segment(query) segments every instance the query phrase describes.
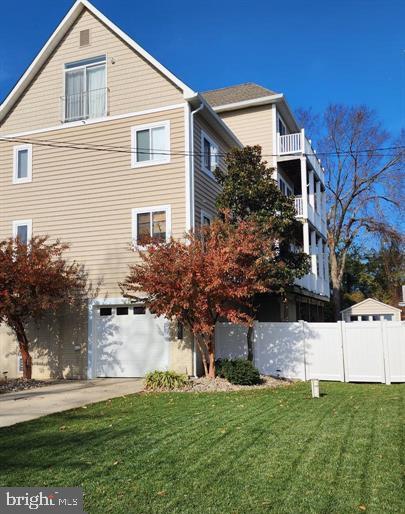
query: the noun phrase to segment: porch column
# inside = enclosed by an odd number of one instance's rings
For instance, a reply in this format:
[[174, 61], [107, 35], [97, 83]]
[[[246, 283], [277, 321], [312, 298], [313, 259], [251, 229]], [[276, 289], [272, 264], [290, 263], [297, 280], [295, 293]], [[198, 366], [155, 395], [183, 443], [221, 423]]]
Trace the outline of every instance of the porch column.
[[317, 270], [317, 250], [316, 239], [316, 235], [315, 231], [311, 230], [310, 233], [311, 248], [310, 252], [311, 258], [311, 269], [312, 273], [316, 276], [318, 275]]
[[303, 215], [304, 219], [308, 219], [308, 203], [307, 180], [307, 172], [306, 157], [301, 157], [300, 159], [301, 177], [302, 202], [303, 208]]
[[310, 206], [314, 209], [314, 172], [311, 170], [309, 170], [309, 202]]
[[304, 222], [303, 225], [303, 248], [304, 252], [310, 255], [310, 246], [309, 231], [309, 227], [308, 222]]
[[316, 207], [316, 212], [321, 215], [322, 213], [322, 207], [323, 199], [321, 193], [321, 184], [319, 180], [316, 180], [316, 203], [315, 201]]

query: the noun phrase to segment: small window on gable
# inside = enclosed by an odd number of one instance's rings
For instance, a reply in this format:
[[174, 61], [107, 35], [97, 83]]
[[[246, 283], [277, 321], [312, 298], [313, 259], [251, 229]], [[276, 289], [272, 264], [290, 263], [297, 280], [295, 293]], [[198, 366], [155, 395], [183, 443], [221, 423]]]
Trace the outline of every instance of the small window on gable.
[[23, 221], [17, 221], [13, 222], [13, 238], [16, 239], [18, 238], [21, 243], [27, 245], [32, 237], [32, 220], [25, 220]]
[[138, 246], [144, 246], [151, 242], [163, 242], [167, 241], [171, 233], [171, 211], [170, 206], [156, 206], [148, 208], [133, 209], [132, 214], [132, 233], [134, 243]]
[[202, 131], [201, 140], [202, 164], [202, 170], [209, 175], [212, 176], [214, 171], [219, 165], [219, 149], [217, 144], [208, 136]]
[[80, 47], [87, 46], [90, 44], [90, 29], [80, 30]]
[[132, 167], [139, 167], [165, 163], [170, 162], [170, 121], [165, 122], [134, 127], [132, 129]]
[[32, 182], [32, 145], [27, 144], [23, 145], [15, 146], [13, 150], [13, 184]]

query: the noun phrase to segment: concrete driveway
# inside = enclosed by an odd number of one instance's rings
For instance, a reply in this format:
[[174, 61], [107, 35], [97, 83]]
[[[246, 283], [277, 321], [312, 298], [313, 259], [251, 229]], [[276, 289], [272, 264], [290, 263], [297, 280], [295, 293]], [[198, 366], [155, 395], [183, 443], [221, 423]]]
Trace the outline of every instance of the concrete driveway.
[[143, 379], [105, 379], [101, 378], [87, 381], [71, 381], [18, 392], [0, 394], [0, 427], [5, 427], [51, 414], [71, 409], [125, 395], [140, 392], [143, 387]]

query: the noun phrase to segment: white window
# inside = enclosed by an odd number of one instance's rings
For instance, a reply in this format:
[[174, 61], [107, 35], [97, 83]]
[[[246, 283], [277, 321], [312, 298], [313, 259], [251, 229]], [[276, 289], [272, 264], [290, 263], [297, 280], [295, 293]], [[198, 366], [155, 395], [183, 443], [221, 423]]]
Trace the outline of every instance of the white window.
[[23, 373], [23, 361], [22, 356], [19, 352], [17, 358], [17, 373]]
[[65, 64], [65, 95], [63, 98], [64, 102], [64, 119], [66, 122], [84, 119], [103, 117], [107, 112], [106, 62], [106, 55], [96, 57], [92, 58]]
[[217, 144], [206, 134], [203, 131], [201, 134], [201, 142], [202, 164], [202, 170], [210, 176], [213, 177], [214, 170], [218, 167], [219, 163], [219, 149]]
[[170, 121], [132, 127], [131, 148], [132, 146], [132, 167], [140, 167], [160, 164], [170, 162]]
[[13, 183], [15, 184], [31, 182], [32, 180], [32, 145], [28, 144], [23, 145], [14, 146], [13, 151]]
[[32, 220], [23, 220], [19, 221], [13, 221], [13, 238], [18, 238], [22, 244], [28, 244], [32, 237]]
[[160, 206], [132, 209], [132, 233], [133, 243], [139, 247], [144, 247], [149, 241], [167, 241], [171, 235], [171, 208], [167, 205]]
[[213, 218], [212, 215], [203, 210], [201, 210], [201, 225], [202, 227], [206, 226], [210, 226]]

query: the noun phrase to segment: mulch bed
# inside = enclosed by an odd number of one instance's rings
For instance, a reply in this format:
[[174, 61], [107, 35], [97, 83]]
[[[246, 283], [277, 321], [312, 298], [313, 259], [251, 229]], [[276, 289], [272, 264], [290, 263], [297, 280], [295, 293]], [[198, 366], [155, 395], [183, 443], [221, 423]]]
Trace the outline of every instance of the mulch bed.
[[217, 377], [213, 380], [205, 377], [191, 378], [188, 385], [182, 388], [174, 389], [162, 389], [158, 391], [145, 389], [145, 392], [225, 392], [249, 390], [268, 389], [273, 389], [279, 387], [285, 387], [292, 384], [293, 382], [289, 380], [276, 378], [268, 376], [262, 376], [262, 383], [255, 385], [235, 385], [222, 378]]
[[6, 381], [0, 381], [0, 394], [23, 391], [31, 389], [45, 386], [54, 384], [58, 381], [51, 380], [41, 381], [41, 380], [17, 378], [18, 379], [9, 379]]

